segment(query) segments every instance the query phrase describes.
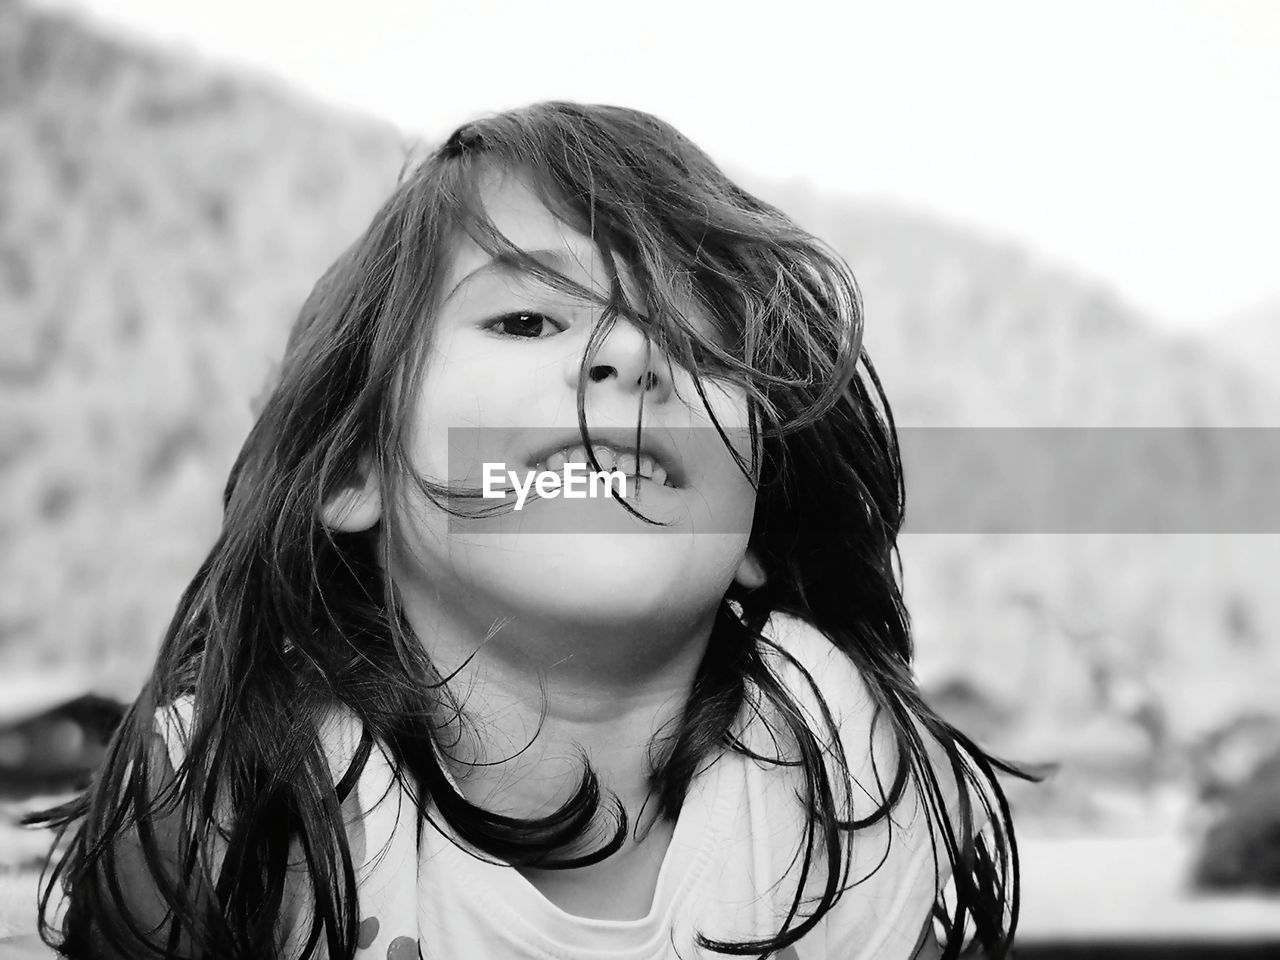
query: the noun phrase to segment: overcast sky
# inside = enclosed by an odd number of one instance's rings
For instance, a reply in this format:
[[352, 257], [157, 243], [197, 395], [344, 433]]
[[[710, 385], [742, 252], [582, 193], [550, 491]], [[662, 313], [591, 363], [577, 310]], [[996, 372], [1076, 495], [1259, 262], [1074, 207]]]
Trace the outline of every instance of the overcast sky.
[[722, 162], [771, 177], [808, 179], [826, 190], [894, 199], [1028, 243], [1059, 263], [1106, 282], [1159, 323], [1202, 327], [1280, 297], [1280, 2], [1264, 0], [886, 0], [876, 4], [775, 0], [768, 2], [509, 0], [290, 2], [270, 0], [43, 0], [44, 5], [90, 10], [95, 19], [284, 78], [331, 101], [379, 114], [416, 133], [437, 134], [478, 113], [551, 97], [614, 102], [647, 109], [673, 122]]

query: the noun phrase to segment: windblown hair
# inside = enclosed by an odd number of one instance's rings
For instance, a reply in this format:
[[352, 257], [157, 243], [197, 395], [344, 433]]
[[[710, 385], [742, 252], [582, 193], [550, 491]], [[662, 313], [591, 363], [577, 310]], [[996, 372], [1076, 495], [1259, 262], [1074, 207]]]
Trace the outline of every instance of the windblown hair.
[[[951, 958], [975, 937], [990, 958], [1007, 954], [1018, 915], [1017, 859], [1010, 814], [995, 773], [1027, 774], [988, 755], [929, 708], [912, 680], [912, 640], [895, 564], [905, 505], [902, 468], [892, 415], [862, 340], [862, 308], [855, 280], [843, 260], [780, 212], [734, 185], [707, 156], [666, 123], [631, 109], [552, 102], [465, 124], [407, 174], [363, 234], [320, 279], [298, 318], [275, 386], [235, 463], [225, 488], [222, 532], [180, 600], [151, 675], [84, 795], [42, 817], [67, 833], [65, 851], [45, 880], [42, 933], [70, 956], [275, 958], [290, 850], [302, 852], [315, 899], [305, 956], [353, 957], [357, 939], [356, 880], [340, 808], [376, 742], [384, 747], [401, 777], [463, 840], [511, 864], [561, 869], [599, 861], [621, 847], [626, 827], [584, 854], [583, 844], [609, 800], [588, 765], [572, 798], [547, 817], [527, 821], [494, 814], [459, 795], [442, 766], [439, 717], [450, 693], [400, 609], [388, 570], [396, 524], [385, 521], [365, 533], [334, 533], [321, 521], [321, 504], [371, 462], [388, 505], [406, 480], [438, 493], [410, 470], [405, 437], [451, 249], [462, 234], [604, 307], [582, 367], [620, 316], [698, 379], [719, 378], [744, 387], [758, 424], [750, 471], [759, 493], [751, 543], [768, 577], [759, 590], [732, 588], [724, 600], [680, 724], [654, 752], [653, 789], [662, 816], [675, 819], [694, 775], [718, 749], [748, 751], [735, 732], [744, 712], [765, 705], [781, 725], [792, 755], [763, 759], [799, 767], [807, 821], [797, 863], [824, 880], [817, 905], [802, 903], [803, 881], [785, 924], [766, 940], [703, 945], [727, 954], [764, 956], [800, 939], [849, 887], [849, 853], [861, 830], [883, 820], [912, 787], [924, 797], [936, 849], [953, 867], [954, 895], [936, 910]], [[898, 749], [895, 774], [879, 811], [856, 822], [836, 799], [854, 795], [845, 764], [832, 771], [822, 744], [838, 737], [828, 709], [825, 732], [810, 729], [799, 704], [766, 664], [784, 652], [762, 634], [773, 613], [793, 613], [813, 625], [856, 665]], [[522, 173], [556, 216], [591, 238], [614, 269], [609, 296], [584, 290], [518, 251], [493, 227], [479, 201], [479, 183], [491, 171]], [[167, 781], [158, 774], [155, 710], [189, 695], [198, 707], [185, 757]], [[319, 722], [336, 703], [350, 709], [363, 725], [363, 741], [349, 770], [331, 773], [318, 735]], [[137, 919], [119, 879], [126, 836], [154, 886], [157, 911], [151, 921]], [[948, 817], [940, 775], [961, 784], [959, 818]], [[66, 891], [66, 918], [54, 924], [53, 895], [59, 883]], [[930, 761], [924, 736], [939, 744], [950, 770]], [[624, 266], [639, 293], [631, 303], [617, 278]], [[217, 832], [226, 854], [215, 871], [209, 843]]]

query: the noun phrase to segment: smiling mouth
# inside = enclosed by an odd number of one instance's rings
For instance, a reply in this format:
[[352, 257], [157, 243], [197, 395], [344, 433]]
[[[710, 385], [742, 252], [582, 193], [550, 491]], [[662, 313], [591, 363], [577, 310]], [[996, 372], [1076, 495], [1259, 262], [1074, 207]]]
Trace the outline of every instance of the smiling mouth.
[[[591, 445], [597, 461], [604, 472], [620, 471], [630, 479], [643, 478], [673, 489], [680, 486], [661, 460], [651, 452], [642, 450], [638, 458], [634, 452], [621, 452], [605, 443], [595, 442]], [[586, 447], [580, 443], [553, 451], [541, 458], [532, 467], [537, 471], [545, 470], [558, 473], [568, 464], [579, 464], [591, 468]]]

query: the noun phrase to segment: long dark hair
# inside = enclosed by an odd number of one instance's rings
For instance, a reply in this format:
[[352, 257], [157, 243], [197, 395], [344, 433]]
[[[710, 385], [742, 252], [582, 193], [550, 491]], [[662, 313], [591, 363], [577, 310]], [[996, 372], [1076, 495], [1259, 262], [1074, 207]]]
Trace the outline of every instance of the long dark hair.
[[[1023, 773], [989, 756], [928, 708], [911, 677], [912, 645], [895, 563], [905, 497], [893, 417], [862, 341], [862, 308], [855, 281], [843, 260], [776, 209], [739, 188], [691, 142], [652, 115], [617, 107], [543, 103], [464, 125], [407, 174], [365, 232], [323, 276], [300, 312], [275, 386], [235, 463], [225, 489], [223, 530], [180, 600], [151, 676], [118, 732], [91, 787], [42, 821], [71, 832], [42, 898], [42, 931], [70, 956], [98, 956], [98, 942], [126, 956], [274, 957], [290, 849], [302, 851], [315, 901], [306, 955], [354, 956], [359, 918], [354, 870], [339, 806], [376, 742], [385, 748], [400, 775], [465, 841], [512, 864], [555, 868], [595, 862], [619, 848], [625, 823], [607, 844], [573, 856], [607, 800], [589, 766], [563, 808], [535, 821], [499, 816], [467, 801], [451, 784], [436, 750], [435, 708], [449, 692], [405, 620], [386, 570], [393, 524], [359, 534], [333, 532], [321, 522], [321, 505], [368, 462], [378, 471], [386, 505], [409, 473], [402, 432], [431, 339], [431, 318], [452, 237], [465, 230], [485, 246], [520, 256], [493, 227], [477, 200], [480, 177], [493, 169], [526, 172], [550, 209], [631, 272], [643, 302], [629, 303], [615, 280], [605, 317], [624, 315], [695, 376], [726, 378], [745, 387], [758, 420], [758, 507], [750, 543], [768, 578], [758, 590], [731, 588], [723, 603], [679, 726], [655, 753], [652, 787], [662, 815], [675, 818], [694, 775], [718, 749], [748, 750], [735, 733], [744, 711], [767, 712], [787, 735], [788, 755], [764, 759], [800, 767], [806, 824], [798, 862], [825, 878], [817, 904], [802, 910], [803, 879], [785, 925], [763, 941], [702, 943], [726, 954], [766, 955], [803, 937], [843, 892], [852, 842], [914, 787], [923, 798], [935, 844], [952, 866], [955, 894], [943, 912], [947, 957], [957, 957], [971, 932], [992, 958], [1006, 954], [1017, 919], [1017, 862], [1010, 815], [995, 772]], [[857, 667], [898, 750], [896, 773], [875, 816], [854, 822], [837, 797], [852, 796], [846, 765], [830, 770], [822, 744], [838, 735], [829, 710], [824, 731], [812, 730], [795, 698], [767, 664], [785, 653], [763, 635], [774, 613], [793, 613], [814, 626]], [[198, 706], [185, 757], [169, 782], [157, 781], [154, 711], [188, 695]], [[349, 770], [332, 775], [317, 733], [319, 721], [338, 702], [362, 722], [364, 737]], [[118, 847], [130, 832], [160, 907], [156, 923], [133, 919], [119, 877]], [[55, 931], [50, 900], [58, 882], [67, 892], [66, 919]], [[941, 776], [961, 785], [959, 818], [950, 818]], [[714, 336], [688, 320], [691, 305], [713, 322]], [[215, 831], [226, 852], [215, 871], [208, 846]], [[179, 827], [167, 842], [156, 825], [164, 818]], [[990, 817], [985, 835], [971, 826]]]

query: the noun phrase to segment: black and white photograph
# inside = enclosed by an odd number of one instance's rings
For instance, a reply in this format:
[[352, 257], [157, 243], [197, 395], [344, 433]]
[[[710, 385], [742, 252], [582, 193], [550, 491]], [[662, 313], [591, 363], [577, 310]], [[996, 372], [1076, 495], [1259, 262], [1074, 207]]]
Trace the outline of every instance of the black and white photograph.
[[0, 960], [1003, 960], [1276, 960], [1280, 948], [1280, 5], [1262, 0], [683, 2], [0, 0]]

